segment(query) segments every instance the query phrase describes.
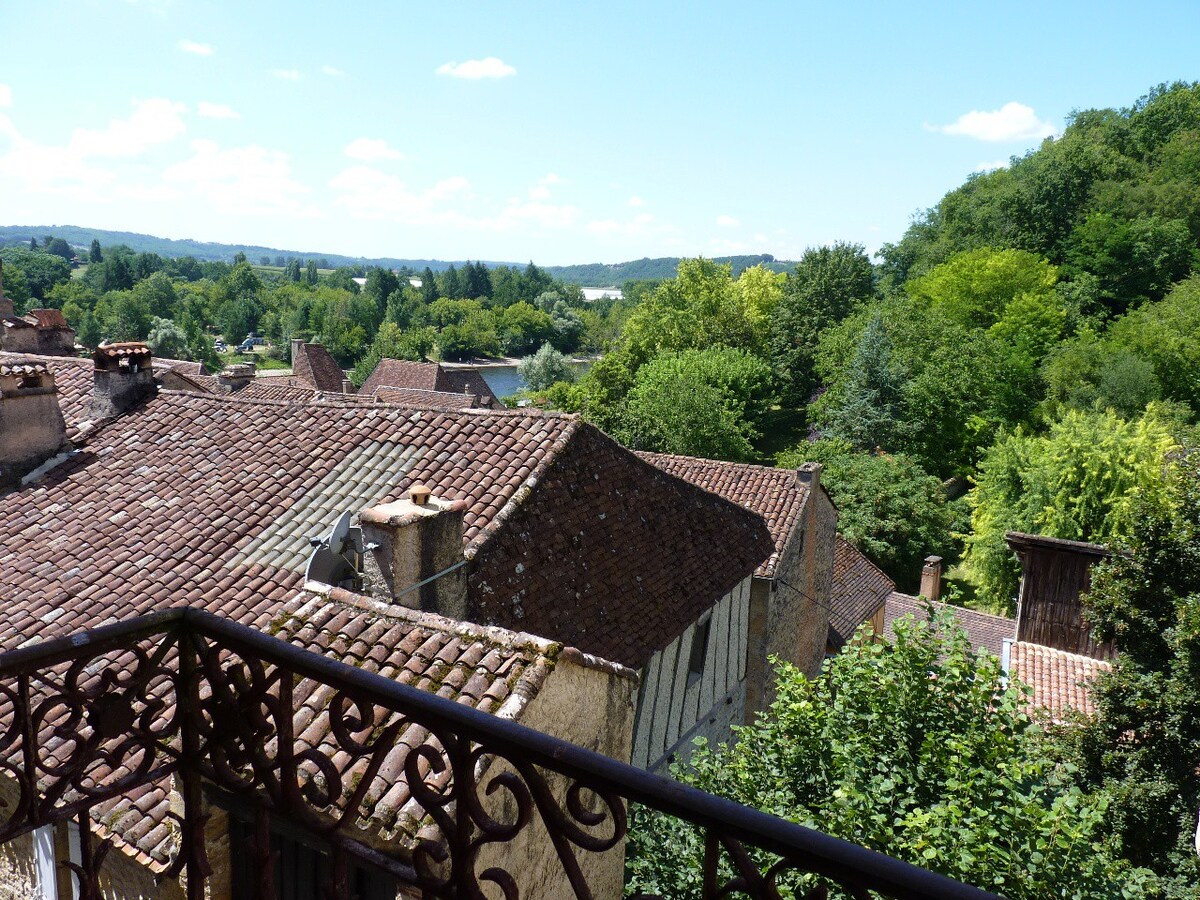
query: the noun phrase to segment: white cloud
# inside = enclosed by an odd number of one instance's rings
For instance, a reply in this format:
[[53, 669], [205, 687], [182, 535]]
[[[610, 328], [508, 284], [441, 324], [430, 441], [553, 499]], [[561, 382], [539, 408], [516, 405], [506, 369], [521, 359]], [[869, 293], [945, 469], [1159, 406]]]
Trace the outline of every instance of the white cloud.
[[239, 119], [240, 115], [229, 106], [224, 104], [218, 104], [201, 101], [197, 106], [197, 114], [201, 117], [215, 119]]
[[471, 80], [486, 79], [497, 79], [511, 76], [516, 74], [516, 69], [496, 57], [488, 57], [483, 59], [469, 60], [459, 63], [452, 61], [444, 64], [436, 69], [436, 74]]
[[0, 108], [7, 108], [12, 106], [12, 93], [11, 89], [8, 85], [0, 83]]
[[385, 140], [367, 138], [363, 137], [356, 139], [348, 144], [344, 150], [345, 155], [353, 159], [365, 161], [374, 161], [387, 159], [398, 160], [403, 158], [403, 154], [389, 146]]
[[182, 189], [190, 189], [194, 195], [207, 201], [219, 212], [250, 215], [267, 214], [310, 215], [315, 212], [300, 201], [309, 189], [292, 178], [288, 154], [254, 145], [223, 149], [214, 141], [201, 139], [191, 142], [193, 156], [166, 169], [162, 176], [164, 182]]
[[135, 110], [129, 118], [113, 120], [104, 130], [75, 129], [70, 140], [69, 149], [80, 157], [96, 156], [114, 158], [139, 156], [152, 147], [166, 143], [184, 133], [185, 126], [181, 115], [187, 110], [183, 105], [161, 98], [135, 101]]
[[979, 173], [994, 171], [995, 170], [1009, 167], [1009, 160], [1005, 159], [988, 162], [982, 162], [977, 165], [973, 171]]
[[138, 160], [151, 150], [168, 143], [186, 131], [182, 116], [185, 106], [160, 98], [135, 102], [135, 109], [128, 118], [111, 120], [103, 129], [76, 129], [64, 146], [42, 145], [25, 138], [7, 117], [0, 116], [0, 134], [7, 136], [11, 145], [7, 153], [0, 157], [0, 174], [19, 178], [26, 189], [35, 192], [71, 197], [78, 200], [111, 200], [117, 198], [146, 198], [161, 199], [172, 193], [162, 186], [120, 181], [116, 171], [98, 164], [99, 160]]
[[448, 211], [439, 208], [440, 203], [464, 194], [470, 189], [466, 177], [457, 176], [439, 181], [430, 188], [420, 191], [413, 190], [399, 178], [379, 171], [368, 166], [355, 166], [341, 172], [330, 181], [329, 186], [341, 194], [333, 202], [345, 208], [358, 218], [369, 219], [385, 219], [414, 224], [427, 224], [446, 219]]
[[628, 205], [635, 208], [641, 207], [645, 205], [645, 201], [639, 196], [636, 195], [629, 198]]
[[941, 126], [925, 126], [930, 130], [950, 135], [960, 135], [983, 141], [994, 142], [1041, 139], [1055, 135], [1057, 131], [1053, 125], [1038, 118], [1033, 108], [1017, 102], [1010, 102], [993, 111], [971, 111], [962, 115], [952, 124]]
[[529, 197], [533, 200], [540, 201], [544, 201], [549, 199], [551, 195], [551, 186], [563, 183], [563, 179], [554, 173], [549, 173], [538, 181], [536, 185], [529, 190]]
[[715, 221], [718, 226], [723, 227], [739, 227], [741, 223], [737, 218], [727, 215], [719, 215]]
[[299, 81], [301, 77], [300, 71], [294, 69], [274, 69], [271, 73], [274, 77], [282, 80], [295, 81]]
[[345, 75], [344, 71], [330, 65], [323, 65], [321, 69], [322, 73], [331, 77], [341, 77]]
[[203, 56], [212, 56], [215, 51], [213, 45], [193, 41], [185, 39], [181, 39], [178, 46], [181, 50], [188, 53]]

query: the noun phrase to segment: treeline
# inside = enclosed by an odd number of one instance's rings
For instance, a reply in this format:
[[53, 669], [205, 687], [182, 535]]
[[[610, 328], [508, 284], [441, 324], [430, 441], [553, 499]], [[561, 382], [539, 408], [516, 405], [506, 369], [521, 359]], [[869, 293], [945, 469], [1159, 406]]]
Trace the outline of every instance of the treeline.
[[[318, 259], [289, 259], [280, 270], [257, 269], [240, 254], [233, 264], [137, 253], [124, 246], [104, 247], [93, 240], [82, 277], [73, 278], [71, 264], [58, 255], [25, 246], [4, 248], [6, 292], [22, 310], [39, 305], [61, 309], [84, 346], [92, 347], [103, 341], [149, 340], [156, 353], [168, 357], [202, 360], [215, 369], [223, 364], [213, 350], [214, 338], [223, 337], [232, 347], [252, 333], [275, 342], [278, 357], [293, 337], [319, 341], [361, 381], [381, 356], [451, 359], [528, 354], [546, 343], [563, 353], [595, 352], [616, 336], [628, 305], [617, 300], [586, 304], [578, 287], [560, 282], [532, 263], [522, 269], [471, 262], [436, 273], [427, 268], [414, 277], [382, 268], [343, 267], [320, 275]], [[362, 288], [354, 279], [366, 277]]]
[[[660, 281], [673, 277], [682, 259], [676, 257], [661, 258], [647, 258], [615, 264], [605, 264], [601, 263], [548, 267], [547, 271], [565, 281], [587, 286], [616, 287], [627, 281], [651, 280]], [[735, 277], [748, 267], [761, 266], [779, 272], [788, 271], [795, 263], [778, 261], [770, 254], [716, 257], [713, 262], [729, 264]]]

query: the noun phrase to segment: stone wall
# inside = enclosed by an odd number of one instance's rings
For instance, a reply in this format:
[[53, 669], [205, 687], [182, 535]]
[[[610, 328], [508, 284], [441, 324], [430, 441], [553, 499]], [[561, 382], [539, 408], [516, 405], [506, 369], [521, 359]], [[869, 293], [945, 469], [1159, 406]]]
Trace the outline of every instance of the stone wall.
[[819, 486], [819, 470], [811, 473], [812, 482], [801, 520], [785, 546], [772, 579], [756, 578], [751, 597], [750, 625], [751, 643], [746, 702], [747, 715], [751, 715], [769, 706], [774, 694], [774, 673], [768, 660], [774, 656], [791, 663], [810, 676], [818, 674], [824, 660], [832, 592], [837, 513], [829, 497]]
[[[536, 696], [517, 719], [522, 724], [622, 761], [629, 761], [632, 740], [636, 679], [631, 673], [608, 664], [592, 666], [570, 658], [578, 651], [566, 651]], [[494, 846], [482, 852], [476, 864], [477, 873], [495, 864], [516, 877], [521, 896], [553, 898], [574, 896], [559, 858], [537, 811], [531, 823], [510, 843]], [[621, 898], [624, 875], [623, 843], [604, 853], [591, 853], [576, 849], [574, 855], [595, 898]], [[512, 822], [517, 809], [502, 789], [495, 794], [489, 807], [501, 821]], [[566, 779], [553, 775], [550, 786], [561, 809], [565, 810]], [[585, 830], [594, 835], [612, 835], [612, 822], [607, 816], [604, 824]], [[593, 810], [601, 807], [586, 790], [583, 798]], [[505, 768], [494, 766], [487, 774], [489, 778]]]

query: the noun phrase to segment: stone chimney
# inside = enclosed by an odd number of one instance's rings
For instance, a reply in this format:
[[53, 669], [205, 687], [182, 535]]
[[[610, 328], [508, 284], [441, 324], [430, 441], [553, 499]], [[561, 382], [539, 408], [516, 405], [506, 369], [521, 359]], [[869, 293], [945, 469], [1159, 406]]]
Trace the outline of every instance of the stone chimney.
[[450, 501], [432, 496], [430, 489], [422, 485], [413, 485], [403, 499], [364, 510], [360, 515], [364, 552], [363, 556], [364, 584], [368, 592], [410, 608], [432, 611], [450, 618], [461, 619], [466, 615], [466, 566], [447, 571], [464, 561], [463, 536], [465, 501]]
[[65, 442], [65, 423], [60, 409], [53, 372], [44, 364], [32, 360], [10, 364], [0, 363], [0, 486], [14, 483], [22, 476], [53, 456]]
[[256, 366], [252, 363], [240, 363], [227, 366], [217, 377], [217, 386], [219, 391], [223, 393], [233, 393], [242, 389], [249, 385], [255, 378]]
[[820, 463], [812, 462], [805, 462], [799, 466], [796, 472], [796, 479], [798, 484], [807, 485], [811, 497], [820, 488], [820, 476], [823, 468]]
[[293, 338], [290, 342], [290, 361], [294, 369], [297, 360], [302, 350], [304, 342], [302, 339]]
[[11, 317], [15, 316], [15, 308], [11, 300], [6, 297], [4, 293], [3, 280], [3, 260], [0, 260], [0, 318]]
[[940, 556], [932, 555], [926, 557], [921, 575], [920, 590], [920, 595], [932, 601], [939, 601], [941, 589], [943, 560]]
[[127, 342], [100, 346], [93, 352], [94, 370], [94, 386], [93, 397], [89, 410], [89, 416], [94, 419], [104, 419], [123, 414], [156, 393], [157, 387], [153, 377], [151, 350], [142, 342]]
[[352, 394], [356, 392], [356, 389], [351, 380], [344, 378], [342, 381], [342, 393], [348, 394]]

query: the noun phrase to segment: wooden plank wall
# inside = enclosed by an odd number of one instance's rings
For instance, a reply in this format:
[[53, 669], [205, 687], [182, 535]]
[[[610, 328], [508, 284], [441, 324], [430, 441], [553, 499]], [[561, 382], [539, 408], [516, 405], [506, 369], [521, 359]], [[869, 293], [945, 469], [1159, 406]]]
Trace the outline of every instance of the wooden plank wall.
[[[739, 688], [745, 678], [751, 578], [747, 578], [713, 607], [703, 670], [699, 676], [689, 676], [688, 667], [694, 641], [705, 619], [698, 620], [664, 650], [655, 653], [642, 672], [633, 740], [632, 764], [645, 768], [653, 768], [679, 739], [699, 722], [706, 720], [714, 707], [724, 706], [729, 695]], [[727, 735], [711, 735], [720, 740]], [[695, 733], [705, 734], [703, 727]]]

